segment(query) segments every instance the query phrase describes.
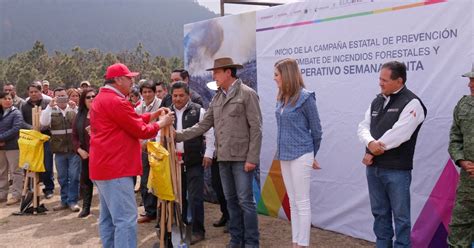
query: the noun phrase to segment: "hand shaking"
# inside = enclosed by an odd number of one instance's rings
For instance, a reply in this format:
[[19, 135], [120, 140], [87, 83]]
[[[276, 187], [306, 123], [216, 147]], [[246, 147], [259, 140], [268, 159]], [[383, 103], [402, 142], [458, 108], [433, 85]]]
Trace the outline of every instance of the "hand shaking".
[[151, 120], [154, 120], [159, 119], [158, 123], [160, 127], [161, 128], [169, 126], [173, 124], [175, 119], [175, 117], [174, 112], [170, 111], [170, 109], [166, 108], [161, 108], [151, 114]]

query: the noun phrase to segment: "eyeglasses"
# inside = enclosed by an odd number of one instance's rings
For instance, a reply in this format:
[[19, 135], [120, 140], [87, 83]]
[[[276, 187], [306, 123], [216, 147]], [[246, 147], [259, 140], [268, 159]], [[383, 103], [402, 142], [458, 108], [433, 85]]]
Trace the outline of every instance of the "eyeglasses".
[[90, 100], [95, 98], [95, 95], [91, 95], [93, 96], [86, 96], [86, 99], [89, 100]]

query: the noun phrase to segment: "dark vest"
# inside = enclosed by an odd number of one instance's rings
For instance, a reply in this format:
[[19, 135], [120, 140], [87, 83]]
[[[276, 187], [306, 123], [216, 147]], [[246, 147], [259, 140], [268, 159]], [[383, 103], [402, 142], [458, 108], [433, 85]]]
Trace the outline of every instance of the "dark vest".
[[[23, 105], [21, 111], [24, 121], [27, 125], [22, 128], [31, 129], [32, 127], [28, 125], [32, 125], [32, 109], [36, 106], [40, 106], [42, 110], [43, 110], [47, 107], [50, 102], [50, 101], [45, 99], [41, 99], [40, 101], [34, 103], [30, 100], [26, 102]], [[49, 127], [45, 127], [41, 126], [41, 133], [45, 134], [46, 135], [51, 136], [50, 132]]]
[[[402, 111], [409, 102], [414, 99], [418, 99], [423, 107], [425, 117], [427, 113], [427, 110], [422, 101], [413, 93], [405, 87], [397, 93], [391, 95], [388, 103], [384, 109], [383, 105], [385, 100], [381, 93], [374, 99], [371, 105], [371, 114], [370, 133], [376, 141], [397, 122]], [[421, 127], [422, 122], [417, 128], [408, 141], [402, 143], [399, 147], [387, 150], [382, 155], [373, 157], [373, 166], [390, 169], [409, 170], [413, 169], [413, 157], [418, 133]]]
[[53, 109], [51, 116], [51, 140], [50, 138], [51, 146], [51, 151], [54, 153], [69, 153], [74, 152], [72, 141], [72, 123], [74, 118], [76, 114], [74, 111], [67, 111], [64, 117], [59, 110]]
[[[200, 136], [194, 138], [186, 141], [184, 141], [184, 151], [183, 160], [185, 165], [188, 166], [198, 165], [201, 166], [204, 153], [204, 138], [201, 134]], [[185, 129], [191, 127], [195, 124], [199, 122], [200, 113], [201, 105], [191, 102], [189, 102], [182, 116], [182, 128]], [[172, 111], [175, 111], [174, 105], [172, 105], [171, 108]], [[176, 128], [176, 121], [173, 126]]]

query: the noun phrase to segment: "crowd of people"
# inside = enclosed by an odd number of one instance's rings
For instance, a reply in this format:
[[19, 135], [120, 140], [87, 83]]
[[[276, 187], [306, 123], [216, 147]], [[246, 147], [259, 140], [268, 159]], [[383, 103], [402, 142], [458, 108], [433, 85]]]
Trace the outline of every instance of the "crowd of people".
[[[103, 247], [137, 247], [137, 224], [158, 221], [158, 198], [147, 189], [150, 165], [146, 143], [151, 140], [160, 140], [160, 129], [171, 126], [175, 128], [176, 151], [181, 164], [183, 195], [183, 220], [192, 227], [191, 245], [205, 239], [205, 211], [203, 202], [204, 170], [210, 166], [212, 173], [212, 185], [217, 195], [222, 215], [213, 225], [224, 229], [230, 236], [228, 247], [260, 247], [259, 227], [253, 191], [253, 180], [259, 163], [262, 140], [262, 118], [258, 94], [239, 79], [236, 72], [244, 67], [228, 57], [215, 59], [213, 67], [209, 68], [217, 85], [211, 87], [215, 94], [207, 109], [202, 108], [202, 99], [197, 92], [190, 89], [189, 72], [180, 68], [172, 72], [169, 84], [145, 79], [135, 82], [140, 73], [130, 71], [125, 64], [117, 63], [107, 67], [104, 85], [97, 91], [86, 81], [81, 82], [78, 88], [67, 89], [60, 87], [50, 90], [48, 81], [35, 81], [28, 86], [28, 98], [22, 99], [17, 95], [13, 84], [6, 82], [0, 95], [0, 200], [11, 206], [20, 203], [24, 172], [18, 165], [19, 150], [18, 145], [19, 129], [32, 129], [32, 109], [38, 105], [42, 110], [40, 118], [41, 132], [51, 137], [44, 145], [44, 163], [46, 172], [40, 174], [45, 198], [50, 199], [55, 191], [53, 165], [56, 165], [61, 202], [52, 209], [56, 211], [69, 209], [82, 218], [89, 216], [94, 185], [98, 190], [100, 200], [99, 233]], [[411, 247], [410, 187], [416, 141], [420, 129], [428, 111], [420, 98], [406, 87], [407, 69], [403, 63], [392, 61], [382, 65], [379, 77], [380, 94], [372, 101], [358, 129], [358, 137], [367, 149], [361, 163], [365, 165], [377, 247]], [[275, 112], [277, 134], [275, 159], [280, 161], [282, 176], [289, 197], [293, 248], [310, 246], [311, 210], [310, 197], [311, 171], [322, 167], [316, 159], [322, 138], [322, 130], [314, 92], [306, 89], [297, 62], [287, 57], [274, 64], [274, 80], [278, 89]], [[470, 95], [463, 97], [456, 106], [450, 137], [449, 151], [454, 162], [461, 167], [461, 178], [447, 242], [454, 247], [468, 247], [474, 240], [472, 210], [474, 167], [474, 69], [462, 76], [469, 78]], [[138, 214], [135, 196], [137, 176], [141, 177], [139, 189], [145, 212]], [[82, 195], [82, 208], [77, 204]]]

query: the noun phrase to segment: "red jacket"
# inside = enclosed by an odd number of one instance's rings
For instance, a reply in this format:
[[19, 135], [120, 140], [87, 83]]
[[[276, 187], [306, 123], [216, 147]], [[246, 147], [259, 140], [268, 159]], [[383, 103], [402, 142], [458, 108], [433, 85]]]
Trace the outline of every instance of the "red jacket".
[[107, 180], [124, 177], [142, 175], [141, 150], [139, 139], [149, 139], [155, 137], [159, 129], [159, 125], [155, 123], [148, 124], [150, 118], [150, 114], [137, 115], [130, 102], [125, 98], [119, 95], [111, 89], [106, 88], [102, 88], [93, 102], [90, 112], [91, 138], [90, 143], [90, 159], [89, 163], [90, 179], [95, 180]]

